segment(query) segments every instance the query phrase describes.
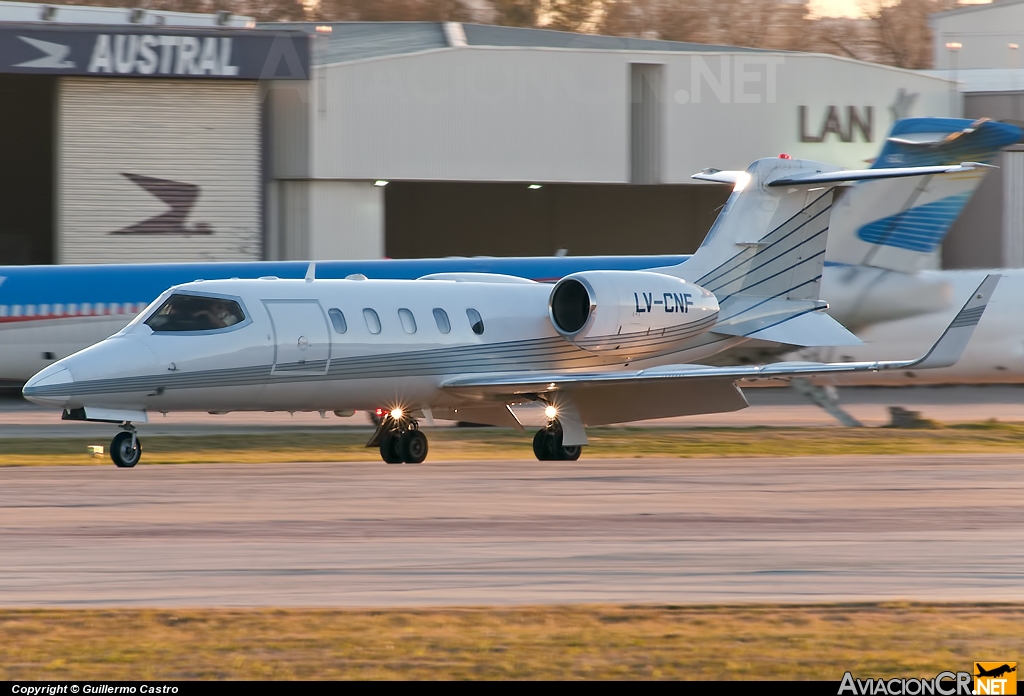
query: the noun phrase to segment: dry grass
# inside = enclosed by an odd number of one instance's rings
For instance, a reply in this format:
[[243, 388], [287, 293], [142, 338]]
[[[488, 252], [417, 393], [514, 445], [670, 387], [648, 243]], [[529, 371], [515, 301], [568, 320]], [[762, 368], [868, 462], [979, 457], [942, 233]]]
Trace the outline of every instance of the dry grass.
[[969, 670], [976, 659], [1017, 661], [1024, 652], [1024, 605], [888, 604], [782, 606], [593, 606], [392, 610], [0, 610], [0, 679], [381, 679], [628, 679], [840, 679], [846, 669], [861, 677], [934, 676], [941, 670]]
[[[584, 456], [590, 458], [803, 456], [842, 455], [1024, 452], [1024, 425], [991, 422], [922, 429], [859, 428], [596, 428], [589, 431], [591, 442]], [[257, 435], [232, 435], [177, 437], [143, 437], [144, 465], [157, 464], [228, 462], [247, 463], [306, 461], [376, 461], [378, 451], [364, 447], [369, 431], [292, 432]], [[431, 460], [506, 459], [532, 458], [531, 434], [493, 428], [441, 428], [429, 430]], [[0, 439], [0, 466], [39, 465], [109, 465], [109, 456], [93, 459], [86, 452], [87, 444], [109, 445], [104, 437], [45, 439], [16, 438]]]

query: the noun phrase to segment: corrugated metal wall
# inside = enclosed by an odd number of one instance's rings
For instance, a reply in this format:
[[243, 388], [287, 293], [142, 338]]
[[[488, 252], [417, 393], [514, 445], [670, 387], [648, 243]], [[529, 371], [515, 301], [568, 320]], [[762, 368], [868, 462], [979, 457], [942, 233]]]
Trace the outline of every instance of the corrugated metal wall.
[[287, 180], [279, 182], [281, 245], [278, 258], [293, 260], [375, 259], [384, 256], [384, 189], [369, 182], [318, 180]]
[[384, 189], [367, 182], [329, 181], [319, 180], [310, 182], [310, 258], [317, 260], [344, 259], [375, 259], [384, 256]]
[[87, 78], [63, 78], [59, 88], [58, 123], [58, 261], [62, 263], [95, 263], [206, 260], [257, 260], [262, 257], [259, 93], [256, 82], [188, 80], [126, 80]]
[[1002, 158], [1003, 190], [1003, 234], [1004, 246], [1003, 255], [1004, 267], [1013, 268], [1024, 268], [1024, 150], [1004, 151]]
[[661, 159], [663, 148], [662, 138], [663, 88], [663, 66], [650, 64], [631, 64], [631, 117], [630, 121], [631, 157], [630, 182], [636, 184], [656, 184], [661, 182]]
[[[949, 81], [906, 70], [813, 54], [692, 53], [469, 47], [316, 67], [310, 103], [310, 149], [312, 178], [516, 182], [628, 183], [630, 179], [631, 63], [663, 63], [661, 183], [688, 183], [692, 174], [706, 167], [743, 168], [756, 158], [784, 153], [856, 168], [875, 156], [895, 116], [948, 116], [961, 107], [950, 99]], [[801, 140], [801, 113], [806, 114], [807, 134], [819, 135], [833, 106], [850, 138], [827, 133], [823, 141]], [[850, 126], [850, 110], [871, 121], [870, 142]]]
[[627, 182], [629, 169], [628, 132], [629, 66], [617, 53], [502, 49], [482, 50], [466, 48], [317, 68], [315, 79], [310, 83], [316, 91], [311, 148], [313, 177], [355, 180], [393, 179], [398, 180], [572, 181]]

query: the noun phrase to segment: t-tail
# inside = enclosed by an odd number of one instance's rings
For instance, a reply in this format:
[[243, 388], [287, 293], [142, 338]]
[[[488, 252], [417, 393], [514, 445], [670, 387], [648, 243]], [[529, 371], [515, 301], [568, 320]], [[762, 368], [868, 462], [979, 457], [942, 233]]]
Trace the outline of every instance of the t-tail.
[[841, 324], [822, 312], [828, 305], [820, 299], [820, 286], [836, 186], [870, 180], [959, 174], [979, 167], [976, 163], [947, 166], [844, 170], [818, 162], [780, 157], [757, 160], [745, 172], [708, 170], [693, 177], [697, 179], [733, 185], [733, 192], [700, 248], [685, 263], [660, 271], [680, 276], [714, 293], [721, 308], [716, 333], [797, 346], [851, 345], [861, 342]]

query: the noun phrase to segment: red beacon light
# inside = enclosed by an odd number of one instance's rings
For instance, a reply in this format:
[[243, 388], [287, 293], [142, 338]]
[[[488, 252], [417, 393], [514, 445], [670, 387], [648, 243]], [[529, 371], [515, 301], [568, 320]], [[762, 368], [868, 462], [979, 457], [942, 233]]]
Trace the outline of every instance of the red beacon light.
[[779, 159], [789, 160], [793, 158], [789, 155], [784, 153], [782, 153], [778, 155]]

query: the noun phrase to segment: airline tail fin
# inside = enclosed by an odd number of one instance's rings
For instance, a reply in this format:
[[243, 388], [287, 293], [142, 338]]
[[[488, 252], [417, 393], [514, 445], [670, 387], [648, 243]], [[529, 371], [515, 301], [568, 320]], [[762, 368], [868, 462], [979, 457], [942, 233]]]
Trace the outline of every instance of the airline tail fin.
[[828, 306], [818, 298], [833, 205], [833, 187], [842, 183], [888, 178], [917, 177], [934, 174], [956, 174], [978, 168], [977, 164], [868, 170], [843, 170], [827, 164], [781, 157], [757, 160], [744, 172], [705, 171], [693, 178], [733, 184], [733, 192], [700, 248], [685, 263], [659, 271], [683, 277], [716, 294], [721, 308], [716, 332], [797, 345], [843, 345], [860, 343], [858, 339], [829, 317], [818, 312]]
[[[847, 190], [835, 201], [830, 245], [825, 261], [842, 265], [870, 266], [900, 272], [911, 273], [933, 265], [934, 254], [952, 225], [984, 178], [986, 167], [979, 167], [954, 177], [924, 177], [897, 182], [865, 182]], [[945, 118], [909, 118], [895, 123], [872, 169], [946, 165], [967, 161], [990, 164], [1002, 148], [1021, 140], [1024, 131], [1014, 125], [983, 119], [977, 121]]]

